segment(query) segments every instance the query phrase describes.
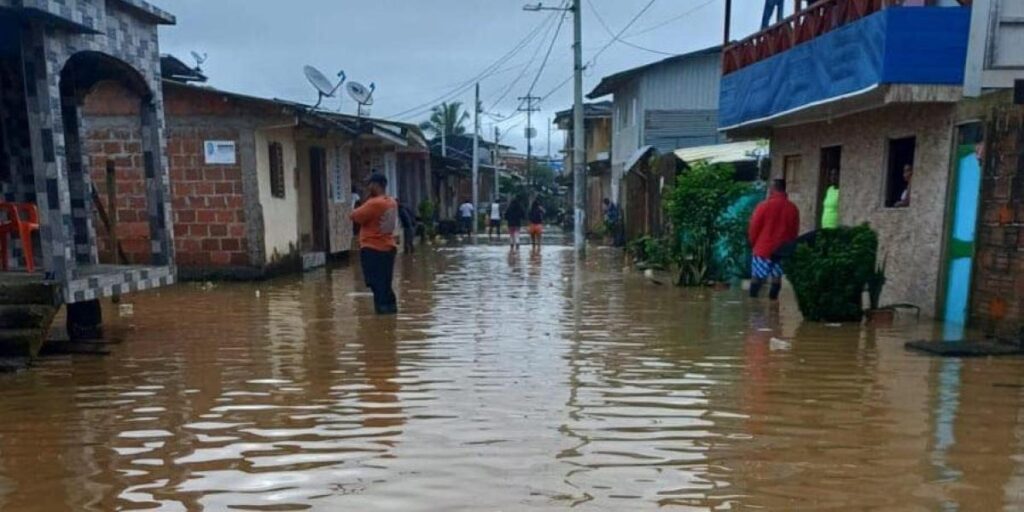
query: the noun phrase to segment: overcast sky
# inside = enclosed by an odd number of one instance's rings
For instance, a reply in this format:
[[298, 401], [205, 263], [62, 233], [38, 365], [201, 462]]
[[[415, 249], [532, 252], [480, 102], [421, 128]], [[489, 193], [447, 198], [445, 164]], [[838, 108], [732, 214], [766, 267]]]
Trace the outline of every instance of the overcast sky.
[[[500, 122], [495, 117], [514, 115], [520, 95], [525, 97], [551, 41], [557, 21], [549, 13], [523, 12], [524, 0], [362, 0], [152, 0], [178, 17], [178, 25], [161, 28], [161, 50], [192, 64], [190, 51], [209, 54], [204, 69], [212, 86], [235, 92], [309, 102], [316, 101], [316, 93], [303, 76], [302, 65], [313, 64], [330, 77], [343, 69], [351, 80], [377, 84], [371, 115], [416, 123], [426, 118], [429, 106], [443, 99], [461, 101], [471, 109], [473, 86], [457, 89], [499, 61], [532, 31], [542, 27], [537, 37], [481, 81], [481, 101], [490, 116], [482, 116], [482, 129], [490, 136], [496, 123], [510, 133], [505, 140], [525, 152], [524, 115]], [[657, 0], [625, 33], [625, 41], [665, 54], [687, 52], [721, 43], [725, 0]], [[571, 18], [567, 17], [553, 48], [552, 54], [534, 89], [534, 95], [543, 96], [554, 90], [535, 116], [539, 134], [534, 143], [536, 154], [547, 153], [547, 123], [556, 111], [570, 107], [572, 99], [571, 80], [558, 90], [554, 89], [571, 75]], [[595, 16], [595, 10], [614, 32], [619, 32], [650, 0], [584, 0], [584, 61], [588, 61], [612, 39]], [[584, 89], [588, 93], [603, 76], [668, 57], [615, 42], [591, 64], [585, 76]], [[734, 37], [754, 32], [760, 20], [761, 0], [734, 0]], [[345, 95], [342, 102], [327, 100], [325, 106], [352, 113], [356, 104]], [[562, 134], [553, 129], [552, 154], [562, 147]], [[563, 0], [546, 0], [545, 5], [556, 5]], [[507, 98], [495, 103], [507, 89]]]

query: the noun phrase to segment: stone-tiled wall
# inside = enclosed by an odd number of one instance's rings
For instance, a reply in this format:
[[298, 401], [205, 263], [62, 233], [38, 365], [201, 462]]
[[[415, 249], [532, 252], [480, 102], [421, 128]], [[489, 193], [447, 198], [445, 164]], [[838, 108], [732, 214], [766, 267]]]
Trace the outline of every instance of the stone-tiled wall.
[[[35, 22], [22, 32], [21, 43], [27, 77], [25, 90], [35, 173], [35, 188], [39, 193], [38, 202], [43, 218], [41, 230], [45, 269], [55, 278], [62, 281], [75, 278], [77, 264], [83, 259], [82, 249], [91, 250], [89, 243], [77, 244], [84, 223], [91, 223], [91, 213], [88, 207], [89, 169], [71, 168], [78, 164], [87, 166], [88, 162], [67, 157], [77, 149], [66, 141], [67, 130], [79, 130], [81, 126], [65, 126], [63, 114], [77, 110], [70, 97], [62, 98], [59, 76], [70, 58], [83, 52], [96, 52], [119, 60], [147, 85], [150, 98], [141, 115], [143, 166], [147, 181], [147, 213], [152, 238], [151, 253], [155, 264], [168, 264], [173, 261], [170, 228], [169, 187], [163, 135], [163, 106], [160, 82], [157, 28], [152, 19], [141, 16], [136, 8], [125, 8], [122, 3], [93, 0], [54, 1], [45, 1], [47, 10], [55, 8], [87, 25], [87, 16], [95, 23], [96, 34], [86, 34], [54, 29]], [[110, 78], [135, 79], [135, 75]]]
[[[869, 222], [880, 235], [880, 257], [888, 255], [888, 281], [882, 297], [882, 303], [910, 303], [921, 307], [925, 315], [935, 315], [943, 241], [944, 216], [951, 158], [953, 105], [916, 104], [891, 106], [824, 122], [776, 129], [771, 140], [773, 177], [782, 177], [785, 156], [801, 155], [801, 166], [789, 182], [790, 197], [801, 210], [801, 232], [814, 229], [819, 211], [817, 201], [821, 148], [842, 145], [840, 189], [840, 221], [848, 226]], [[915, 171], [911, 204], [908, 208], [885, 208], [884, 199], [889, 139], [916, 136]]]

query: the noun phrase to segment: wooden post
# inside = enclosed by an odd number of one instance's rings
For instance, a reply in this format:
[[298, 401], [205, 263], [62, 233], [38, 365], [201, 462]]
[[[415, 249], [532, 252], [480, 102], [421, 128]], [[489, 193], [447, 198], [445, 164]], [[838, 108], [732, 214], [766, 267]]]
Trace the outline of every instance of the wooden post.
[[732, 0], [725, 0], [725, 12], [724, 31], [723, 50], [729, 45], [730, 41], [731, 16], [732, 10]]
[[121, 264], [117, 248], [119, 245], [117, 231], [118, 218], [117, 205], [116, 176], [114, 160], [107, 160], [106, 169], [106, 184], [108, 199], [109, 224], [108, 228], [109, 232], [111, 251], [113, 255], [113, 261], [115, 265]]

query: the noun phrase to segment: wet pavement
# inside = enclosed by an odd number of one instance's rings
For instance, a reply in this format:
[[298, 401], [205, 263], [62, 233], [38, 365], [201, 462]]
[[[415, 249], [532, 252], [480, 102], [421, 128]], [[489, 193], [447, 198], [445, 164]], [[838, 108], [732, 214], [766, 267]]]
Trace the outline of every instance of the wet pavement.
[[600, 248], [578, 269], [568, 247], [550, 245], [534, 256], [526, 248], [514, 259], [497, 246], [451, 247], [399, 259], [397, 285], [403, 312], [396, 318], [376, 317], [352, 266], [267, 283], [218, 285], [209, 290], [190, 284], [130, 297], [131, 307], [106, 306], [114, 334], [124, 339], [108, 357], [68, 356], [47, 359], [31, 371], [0, 377], [0, 511], [173, 510], [615, 510], [1019, 510], [1024, 508], [1024, 359], [940, 360], [904, 351], [903, 341], [936, 333], [936, 326], [904, 319], [885, 329], [803, 324], [790, 299], [779, 308], [746, 300], [740, 291], [687, 290], [653, 284], [634, 272], [624, 272], [621, 253]]

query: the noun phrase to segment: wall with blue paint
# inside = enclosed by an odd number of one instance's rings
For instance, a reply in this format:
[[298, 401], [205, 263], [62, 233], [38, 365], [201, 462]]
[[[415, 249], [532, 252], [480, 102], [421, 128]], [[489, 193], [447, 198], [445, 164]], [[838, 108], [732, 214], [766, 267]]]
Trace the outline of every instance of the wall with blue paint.
[[957, 85], [963, 82], [970, 17], [970, 8], [940, 8], [899, 7], [883, 10], [777, 55], [722, 77], [720, 107], [720, 127], [729, 127], [764, 118], [883, 84], [924, 84]]

